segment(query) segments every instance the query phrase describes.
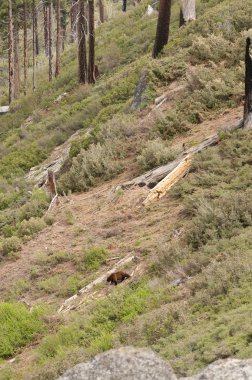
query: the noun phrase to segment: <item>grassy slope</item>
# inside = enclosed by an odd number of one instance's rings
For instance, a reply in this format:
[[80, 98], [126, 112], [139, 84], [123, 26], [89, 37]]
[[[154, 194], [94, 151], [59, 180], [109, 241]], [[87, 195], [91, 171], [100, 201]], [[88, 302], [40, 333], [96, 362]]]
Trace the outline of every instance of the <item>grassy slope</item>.
[[[13, 378], [27, 377], [26, 370], [35, 378], [52, 378], [62, 366], [67, 367], [80, 358], [88, 358], [96, 353], [121, 344], [149, 345], [170, 361], [179, 374], [190, 373], [217, 358], [235, 355], [242, 357], [251, 356], [250, 300], [251, 266], [251, 250], [250, 167], [244, 162], [251, 157], [252, 148], [247, 134], [239, 133], [232, 136], [224, 136], [219, 146], [206, 152], [196, 159], [194, 172], [174, 189], [173, 196], [184, 203], [184, 213], [177, 227], [186, 230], [180, 241], [173, 242], [169, 234], [163, 237], [164, 249], [160, 249], [150, 261], [148, 275], [128, 288], [116, 289], [111, 296], [98, 304], [94, 302], [89, 309], [89, 319], [77, 314], [64, 323], [68, 326], [57, 327], [57, 332], [43, 338], [31, 368], [20, 370], [18, 363]], [[47, 205], [47, 200], [42, 193], [35, 192], [30, 200], [27, 195], [27, 185], [19, 178], [32, 166], [42, 161], [54, 147], [62, 142], [77, 129], [92, 126], [94, 131], [90, 142], [83, 138], [73, 147], [72, 154], [84, 160], [87, 153], [80, 150], [83, 145], [92, 154], [93, 142], [107, 146], [109, 138], [99, 131], [104, 122], [111, 128], [111, 118], [116, 114], [117, 120], [127, 119], [131, 113], [129, 106], [143, 66], [147, 68], [149, 85], [146, 102], [151, 102], [159, 87], [164, 87], [174, 80], [185, 79], [189, 87], [178, 100], [176, 108], [158, 116], [155, 130], [144, 138], [162, 139], [162, 150], [172, 145], [172, 136], [192, 128], [200, 122], [241, 103], [244, 47], [244, 31], [252, 27], [251, 2], [245, 1], [240, 6], [234, 1], [201, 1], [199, 5], [199, 20], [182, 30], [177, 30], [178, 9], [174, 13], [171, 42], [158, 62], [150, 60], [149, 55], [152, 46], [156, 19], [143, 17], [146, 4], [102, 26], [97, 35], [98, 60], [103, 76], [94, 88], [87, 86], [78, 87], [76, 81], [76, 63], [74, 49], [69, 48], [63, 59], [63, 71], [60, 78], [49, 85], [40, 78], [37, 93], [14, 104], [12, 113], [1, 118], [2, 143], [0, 157], [1, 189], [2, 193], [1, 220], [9, 220], [9, 226], [2, 225], [2, 255], [14, 255], [20, 243], [17, 239], [25, 240], [45, 226], [40, 218]], [[167, 285], [171, 271], [182, 271], [193, 278], [184, 286], [176, 288]], [[59, 106], [51, 103], [63, 91], [71, 93]], [[72, 169], [70, 181], [74, 185], [76, 159], [68, 163]], [[33, 122], [19, 127], [33, 110]], [[69, 179], [65, 175], [62, 179], [62, 187], [69, 189]], [[112, 156], [123, 166], [124, 160], [114, 151]], [[97, 184], [94, 182], [81, 184], [79, 190]], [[1, 377], [12, 376], [8, 369], [4, 369]], [[10, 194], [8, 200], [4, 199], [7, 188]], [[109, 173], [101, 171], [99, 177]], [[163, 268], [162, 276], [157, 277]]]

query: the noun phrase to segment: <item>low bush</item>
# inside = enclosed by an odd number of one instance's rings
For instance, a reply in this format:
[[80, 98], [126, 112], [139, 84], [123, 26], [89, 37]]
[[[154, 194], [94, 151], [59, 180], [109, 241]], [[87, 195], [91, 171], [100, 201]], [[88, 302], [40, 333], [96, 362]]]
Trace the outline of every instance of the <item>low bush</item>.
[[16, 350], [30, 342], [35, 336], [43, 331], [44, 327], [40, 317], [42, 310], [37, 308], [30, 312], [26, 309], [24, 305], [19, 304], [15, 303], [0, 303], [0, 321], [1, 325], [0, 338], [0, 357], [5, 358], [10, 356], [14, 354]]
[[174, 159], [176, 155], [175, 153], [170, 147], [166, 146], [164, 142], [160, 139], [154, 139], [156, 140], [152, 140], [148, 141], [140, 154], [137, 158], [138, 163], [142, 172], [149, 170], [153, 168], [161, 165], [166, 164]]

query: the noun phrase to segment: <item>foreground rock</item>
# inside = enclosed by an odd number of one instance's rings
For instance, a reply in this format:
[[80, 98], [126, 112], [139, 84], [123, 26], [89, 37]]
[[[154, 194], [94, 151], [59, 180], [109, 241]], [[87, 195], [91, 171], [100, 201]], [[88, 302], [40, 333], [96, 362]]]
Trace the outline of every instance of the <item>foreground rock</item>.
[[116, 379], [139, 380], [175, 380], [177, 379], [169, 365], [166, 363], [152, 351], [148, 349], [138, 349], [130, 347], [126, 347], [115, 350], [111, 350], [102, 354], [97, 355], [92, 361], [80, 364], [69, 370], [61, 377], [57, 380], [109, 380]]
[[198, 374], [191, 377], [183, 378], [177, 378], [170, 366], [151, 350], [129, 347], [125, 347], [108, 351], [98, 355], [91, 361], [79, 364], [69, 370], [61, 377], [57, 380], [111, 380], [116, 379], [139, 380], [252, 380], [252, 360], [243, 360], [235, 359], [219, 360], [211, 364]]
[[219, 360], [211, 364], [198, 374], [191, 377], [184, 378], [179, 380], [252, 380], [252, 360], [227, 359], [228, 360]]

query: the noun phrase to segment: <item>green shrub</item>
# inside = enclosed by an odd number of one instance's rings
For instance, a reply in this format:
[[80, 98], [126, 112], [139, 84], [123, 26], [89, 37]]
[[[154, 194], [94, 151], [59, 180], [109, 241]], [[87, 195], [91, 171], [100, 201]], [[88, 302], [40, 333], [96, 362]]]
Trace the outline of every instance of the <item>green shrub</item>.
[[94, 271], [98, 269], [102, 265], [106, 263], [106, 259], [108, 258], [109, 254], [109, 252], [103, 247], [93, 247], [85, 251], [82, 257], [82, 262], [86, 270], [90, 270]]
[[154, 139], [156, 140], [151, 140], [147, 142], [141, 153], [137, 158], [138, 163], [140, 166], [142, 172], [146, 171], [155, 167], [160, 166], [167, 163], [175, 158], [175, 152], [170, 148], [166, 146], [164, 142], [160, 139]]
[[16, 350], [30, 342], [38, 333], [42, 332], [43, 328], [43, 324], [40, 320], [41, 310], [39, 309], [35, 309], [30, 313], [23, 305], [15, 303], [0, 303], [0, 321], [1, 325], [0, 338], [0, 357], [5, 358], [10, 356], [14, 354]]
[[28, 220], [24, 220], [19, 224], [17, 228], [17, 232], [19, 237], [23, 237], [27, 236], [30, 237], [39, 232], [46, 227], [46, 225], [45, 221], [41, 218], [35, 218], [33, 217]]
[[0, 255], [4, 256], [11, 255], [11, 254], [19, 252], [21, 249], [22, 242], [21, 241], [18, 237], [14, 236], [13, 236], [9, 238], [2, 239], [0, 243]]

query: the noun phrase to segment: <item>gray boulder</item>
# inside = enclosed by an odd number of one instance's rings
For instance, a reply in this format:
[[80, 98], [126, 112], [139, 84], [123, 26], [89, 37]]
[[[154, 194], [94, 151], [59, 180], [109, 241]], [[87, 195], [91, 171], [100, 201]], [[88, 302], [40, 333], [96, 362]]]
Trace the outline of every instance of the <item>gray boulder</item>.
[[135, 380], [177, 380], [177, 378], [168, 364], [152, 351], [148, 349], [139, 349], [131, 347], [124, 347], [117, 349], [108, 351], [98, 355], [90, 362], [78, 364], [73, 368], [69, 370], [61, 377], [57, 380], [116, 380], [120, 379]]
[[252, 360], [227, 359], [228, 360], [219, 360], [211, 364], [198, 374], [191, 377], [184, 378], [179, 380], [252, 380]]

